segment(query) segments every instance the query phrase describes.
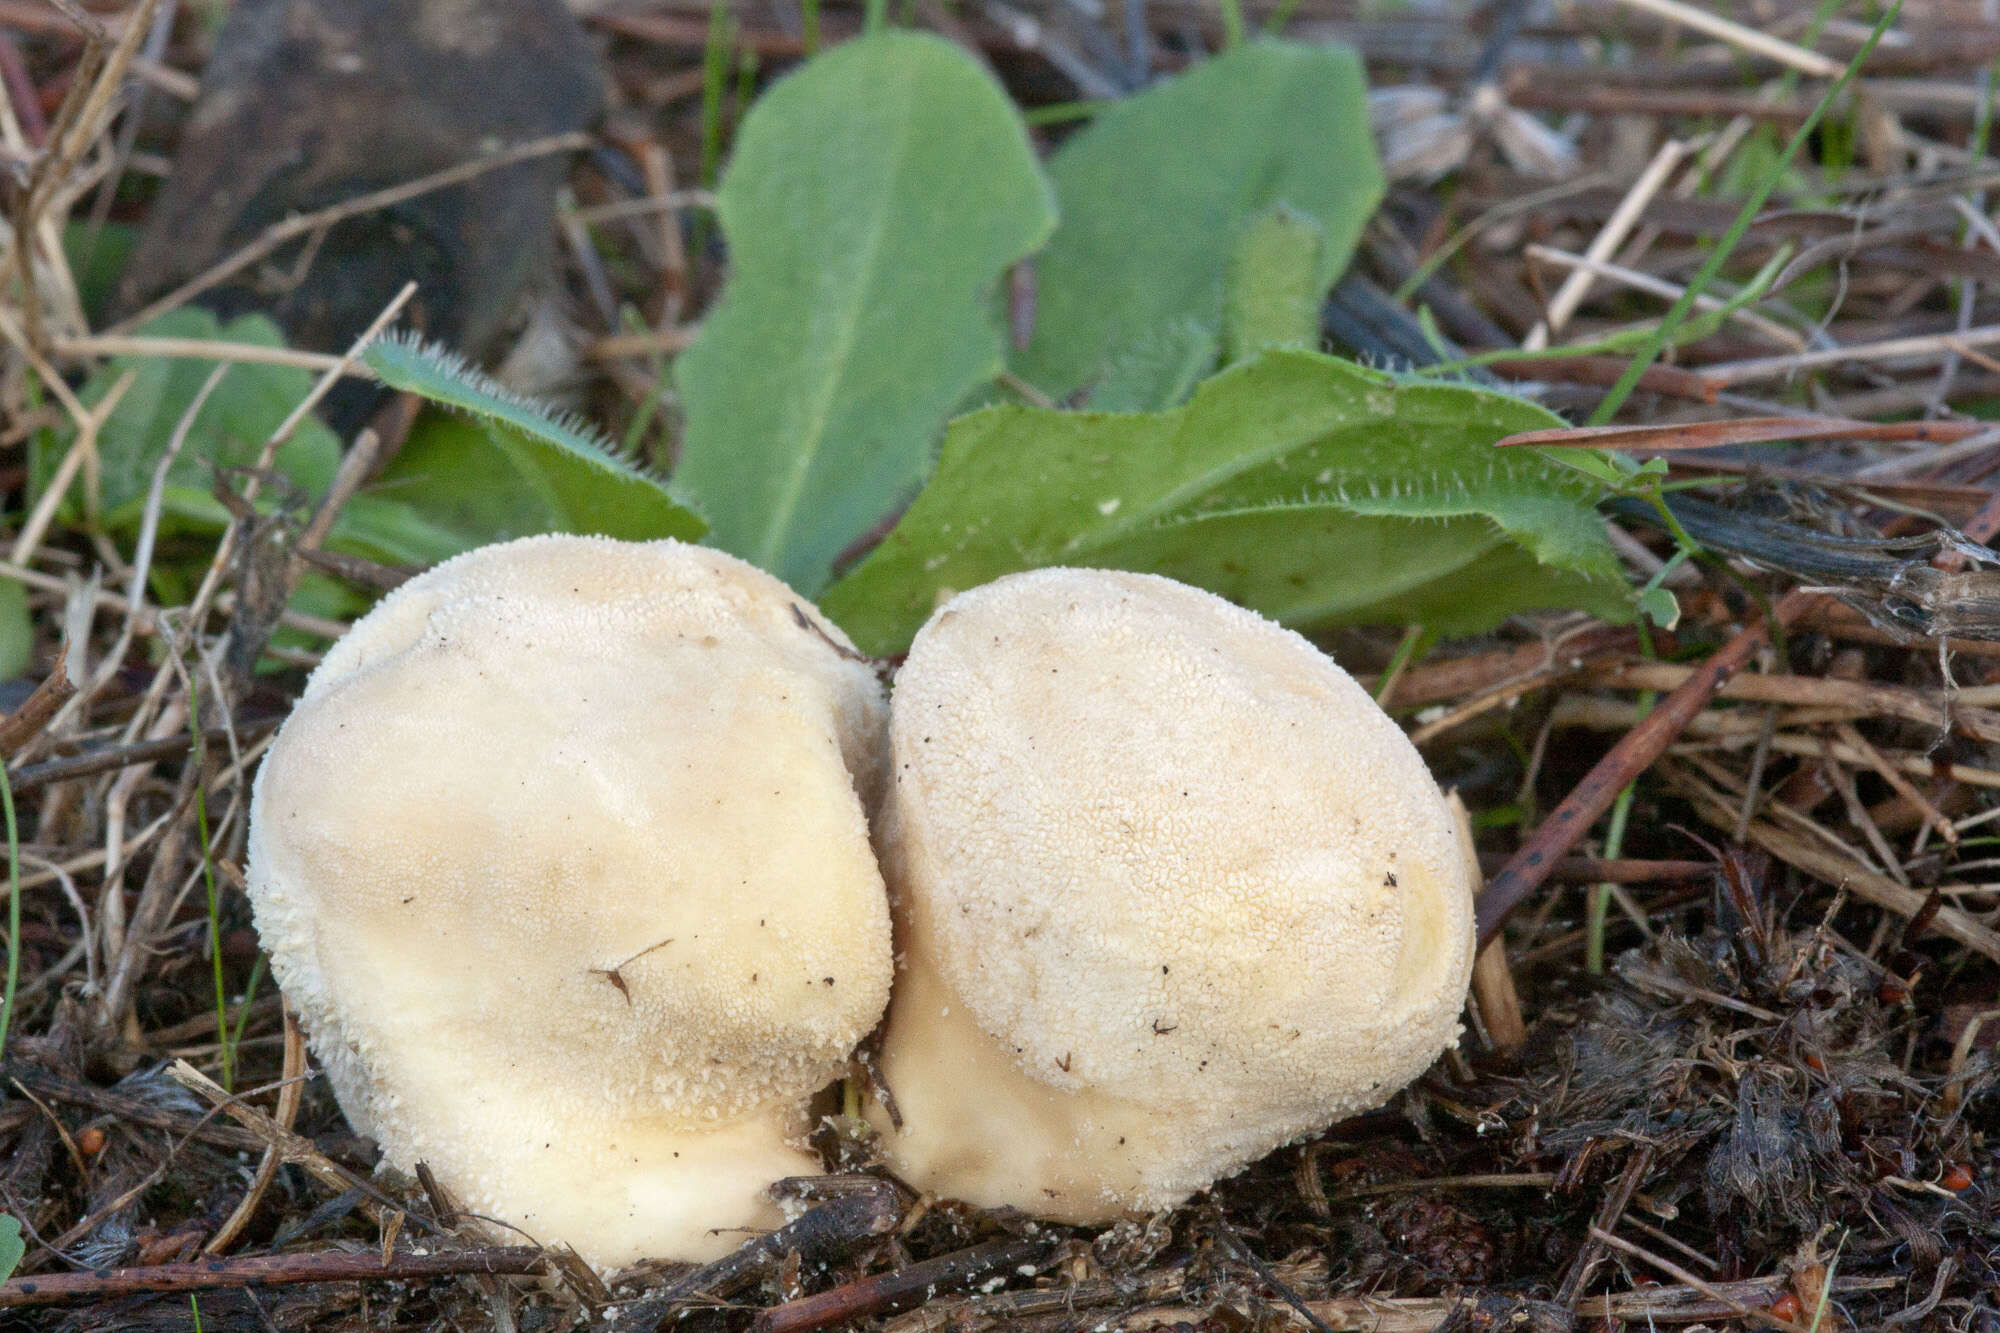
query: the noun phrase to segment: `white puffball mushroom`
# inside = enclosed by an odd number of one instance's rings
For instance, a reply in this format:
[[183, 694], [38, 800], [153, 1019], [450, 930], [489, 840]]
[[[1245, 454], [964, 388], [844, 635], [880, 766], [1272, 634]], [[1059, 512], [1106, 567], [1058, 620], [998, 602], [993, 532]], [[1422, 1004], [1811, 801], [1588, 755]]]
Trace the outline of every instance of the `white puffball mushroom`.
[[265, 761], [255, 786], [248, 881], [262, 943], [349, 1120], [400, 1170], [424, 1162], [469, 1211], [575, 1250], [602, 1269], [646, 1258], [706, 1261], [783, 1220], [765, 1190], [775, 1179], [822, 1169], [800, 1145], [806, 1099], [841, 1074], [853, 1047], [880, 1020], [892, 978], [889, 914], [858, 791], [878, 787], [884, 708], [880, 682], [837, 629], [777, 580], [726, 554], [678, 543], [545, 536], [476, 550], [430, 570], [386, 598], [326, 655]]
[[881, 1046], [881, 1073], [902, 1120], [871, 1108], [892, 1170], [932, 1194], [1079, 1223], [1169, 1207], [1269, 1151], [1391, 1097], [1455, 1040], [1473, 959], [1473, 871], [1447, 803], [1409, 740], [1348, 675], [1301, 637], [1208, 593], [1156, 576], [1055, 568], [1005, 578], [949, 600], [920, 632], [893, 687], [890, 788], [877, 836], [896, 920], [899, 973]]

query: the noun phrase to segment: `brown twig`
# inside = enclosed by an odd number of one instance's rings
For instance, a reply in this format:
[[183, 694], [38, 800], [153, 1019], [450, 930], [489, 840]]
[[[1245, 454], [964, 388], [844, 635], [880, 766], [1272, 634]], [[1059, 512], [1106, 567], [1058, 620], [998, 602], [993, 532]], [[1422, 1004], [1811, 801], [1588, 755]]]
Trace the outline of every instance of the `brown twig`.
[[[1858, 898], [1909, 919], [1928, 908], [1929, 895], [1899, 883], [1821, 845], [1813, 839], [1766, 821], [1752, 821], [1745, 832], [1749, 841], [1799, 869]], [[2000, 932], [1993, 931], [1957, 907], [1939, 907], [1933, 920], [1934, 929], [1988, 958], [2000, 962]], [[1667, 780], [1690, 797], [1698, 815], [1718, 829], [1732, 829], [1736, 821], [1735, 811], [1708, 792], [1676, 780], [1670, 772]]]
[[[1471, 1000], [1487, 1039], [1496, 1050], [1509, 1051], [1521, 1045], [1528, 1034], [1504, 940], [1496, 940], [1479, 949], [1475, 957], [1471, 981]], [[1454, 790], [1448, 798], [1463, 856], [1470, 867], [1478, 867], [1478, 855], [1468, 811]]]
[[[203, 1247], [203, 1254], [215, 1255], [227, 1252], [250, 1220], [284, 1159], [279, 1144], [273, 1142], [267, 1146], [249, 1187], [229, 1217]], [[284, 1010], [284, 1054], [276, 1126], [286, 1133], [292, 1132], [301, 1103], [306, 1067], [305, 1040], [294, 1015], [288, 1005]]]
[[[1541, 380], [1608, 388], [1617, 382], [1628, 364], [1624, 359], [1606, 356], [1580, 356], [1494, 360], [1486, 364], [1497, 374], [1516, 380]], [[1704, 403], [1716, 403], [1722, 386], [1698, 372], [1670, 366], [1654, 365], [1646, 368], [1637, 384], [1639, 390]]]
[[1589, 1231], [1593, 1240], [1639, 1259], [1685, 1285], [1728, 1306], [1739, 1316], [1765, 1326], [1786, 1330], [1790, 1333], [1807, 1333], [1803, 1326], [1772, 1314], [1769, 1309], [1759, 1309], [1734, 1298], [1698, 1276], [1664, 1258], [1593, 1225]]
[[378, 1253], [337, 1251], [229, 1258], [137, 1268], [99, 1270], [20, 1279], [0, 1284], [0, 1308], [53, 1305], [149, 1293], [175, 1293], [232, 1288], [259, 1288], [323, 1282], [413, 1281], [453, 1275], [536, 1275], [546, 1272], [546, 1262], [540, 1249], [523, 1245], [472, 1250], [425, 1253], [400, 1252], [385, 1259]]
[[[1598, 1320], [1640, 1327], [1722, 1320], [1736, 1315], [1755, 1301], [1767, 1305], [1788, 1290], [1788, 1279], [1774, 1276], [1734, 1282], [1703, 1283], [1699, 1286], [1652, 1286], [1583, 1298], [1575, 1313], [1579, 1320]], [[1345, 1296], [1308, 1303], [1316, 1316], [1339, 1333], [1432, 1333], [1467, 1310], [1464, 1296], [1397, 1298]], [[1143, 1330], [1185, 1325], [1198, 1326], [1213, 1310], [1189, 1305], [1149, 1305], [1110, 1322], [1112, 1328]], [[1908, 1285], [1906, 1277], [1834, 1278], [1828, 1290], [1842, 1295], [1892, 1290]], [[1518, 1307], [1507, 1301], [1483, 1325], [1498, 1328], [1524, 1326]], [[952, 1326], [928, 1318], [922, 1325], [911, 1324], [910, 1333], [941, 1333]], [[1285, 1319], [1285, 1326], [1303, 1327], [1303, 1321]], [[1482, 1320], [1466, 1321], [1473, 1327], [1482, 1327]]]
[[50, 672], [19, 707], [0, 721], [0, 758], [11, 756], [41, 733], [55, 715], [76, 693], [76, 685], [70, 680], [66, 668], [66, 654], [61, 654]]
[[165, 1108], [147, 1099], [59, 1077], [28, 1063], [15, 1061], [0, 1067], [0, 1076], [50, 1100], [86, 1107], [129, 1123], [163, 1129], [233, 1151], [256, 1151], [264, 1147], [264, 1140], [256, 1134]]
[[1055, 1243], [1055, 1235], [1046, 1234], [994, 1241], [848, 1284], [760, 1312], [753, 1326], [753, 1333], [807, 1333], [839, 1323], [898, 1312], [927, 1301], [942, 1291], [963, 1286], [1041, 1260]]
[[[1620, 732], [1638, 725], [1644, 715], [1636, 704], [1592, 697], [1570, 696], [1560, 700], [1550, 715], [1555, 726]], [[1954, 780], [1979, 788], [2000, 789], [2000, 770], [1900, 752], [1886, 752], [1883, 757], [1908, 774], [1939, 781]], [[1711, 710], [1697, 714], [1686, 728], [1685, 735], [1706, 740], [1756, 741], [1761, 728], [1761, 718], [1755, 710]], [[1777, 732], [1769, 739], [1774, 752], [1815, 759], [1830, 758], [1859, 767], [1868, 763], [1867, 757], [1840, 742], [1819, 737]], [[1800, 726], [1838, 721], [1850, 715], [1849, 709], [1800, 709], [1786, 717], [1787, 725]]]
[[261, 1146], [276, 1150], [282, 1162], [301, 1167], [305, 1172], [336, 1192], [359, 1189], [368, 1201], [361, 1210], [378, 1223], [390, 1213], [402, 1211], [401, 1206], [363, 1178], [325, 1156], [311, 1140], [276, 1123], [270, 1116], [250, 1106], [183, 1060], [176, 1060], [165, 1069], [169, 1078], [201, 1096], [257, 1136]]
[[[23, 767], [12, 776], [16, 791], [24, 791], [56, 782], [90, 776], [139, 764], [180, 757], [193, 751], [194, 737], [184, 734], [156, 740], [92, 750]], [[244, 743], [260, 739], [277, 728], [281, 719], [261, 718], [237, 723], [233, 733]], [[222, 728], [212, 728], [203, 734], [207, 743], [220, 745], [227, 741], [230, 732]]]
[[710, 1300], [729, 1296], [749, 1286], [791, 1255], [804, 1267], [822, 1267], [859, 1242], [894, 1231], [903, 1217], [903, 1201], [896, 1187], [888, 1182], [865, 1177], [833, 1182], [842, 1192], [781, 1228], [746, 1243], [731, 1254], [684, 1275], [618, 1313], [611, 1333], [647, 1333], [660, 1327], [676, 1308], [698, 1299]]
[[1556, 1302], [1575, 1308], [1586, 1285], [1602, 1259], [1602, 1237], [1618, 1224], [1638, 1187], [1650, 1171], [1655, 1159], [1655, 1149], [1648, 1144], [1638, 1147], [1614, 1186], [1606, 1193], [1594, 1222], [1589, 1229], [1590, 1238], [1576, 1256], [1558, 1289]]
[[[1598, 626], [1556, 642], [1528, 644], [1467, 657], [1422, 663], [1407, 668], [1382, 700], [1384, 708], [1403, 710], [1459, 698], [1533, 677], [1555, 677], [1578, 669], [1599, 655], [1629, 653], [1637, 649], [1637, 637], [1630, 628]], [[1381, 688], [1380, 677], [1366, 676], [1358, 679], [1371, 693]]]
[[[1481, 945], [1498, 935], [1510, 915], [1547, 876], [1556, 861], [1568, 852], [1609, 808], [1621, 790], [1650, 766], [1767, 639], [1770, 629], [1761, 618], [1740, 631], [1607, 752], [1538, 828], [1480, 894], [1476, 907]], [[1814, 600], [1811, 594], [1792, 592], [1782, 599], [1773, 613], [1779, 625], [1790, 626]]]
[[[1863, 681], [1785, 674], [1750, 673], [1730, 677], [1717, 691], [1718, 697], [1804, 708], [1837, 708], [1861, 715], [1894, 717], [1943, 732], [1949, 721], [1943, 702], [1918, 690]], [[1581, 673], [1585, 684], [1601, 688], [1666, 691], [1678, 689], [1696, 674], [1697, 669], [1680, 663], [1629, 661], [1593, 664]]]
[[1038, 1315], [1066, 1315], [1100, 1306], [1154, 1304], [1180, 1297], [1186, 1278], [1185, 1269], [1167, 1269], [1135, 1277], [1089, 1280], [1051, 1288], [1003, 1292], [932, 1303], [891, 1320], [884, 1333], [966, 1333], [991, 1326], [1012, 1327], [1017, 1321]]
[[[1623, 858], [1566, 857], [1555, 863], [1545, 878], [1562, 883], [1600, 883], [1637, 884], [1682, 882], [1698, 879], [1713, 873], [1716, 867], [1710, 862], [1686, 860], [1651, 860]], [[1509, 856], [1498, 853], [1480, 853], [1481, 866], [1490, 873], [1496, 873], [1506, 865]]]
[[1699, 423], [1554, 428], [1514, 434], [1499, 441], [1495, 447], [1586, 447], [1648, 452], [1668, 452], [1786, 441], [1851, 440], [1947, 443], [1963, 440], [1991, 428], [1987, 422], [1924, 421], [1880, 423], [1818, 417], [1751, 417]]

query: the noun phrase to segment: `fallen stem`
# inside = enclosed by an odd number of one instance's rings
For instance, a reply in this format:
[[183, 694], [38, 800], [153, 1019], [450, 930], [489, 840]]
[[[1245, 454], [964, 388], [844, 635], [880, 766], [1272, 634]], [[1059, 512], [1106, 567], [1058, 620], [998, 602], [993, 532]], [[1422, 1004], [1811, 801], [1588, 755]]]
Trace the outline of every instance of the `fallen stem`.
[[1046, 1234], [991, 1242], [904, 1267], [895, 1272], [870, 1277], [762, 1311], [753, 1323], [753, 1333], [803, 1333], [862, 1318], [898, 1312], [922, 1303], [946, 1288], [966, 1286], [997, 1273], [1009, 1273], [1043, 1258], [1058, 1238]]
[[377, 1253], [344, 1251], [255, 1256], [29, 1277], [0, 1284], [0, 1308], [61, 1304], [143, 1293], [177, 1293], [218, 1289], [280, 1286], [339, 1281], [406, 1281], [464, 1274], [505, 1275], [539, 1275], [547, 1270], [542, 1250], [526, 1245], [442, 1253], [398, 1253], [385, 1260]]
[[[1476, 906], [1481, 946], [1497, 936], [1510, 916], [1610, 807], [1621, 790], [1654, 763], [1731, 678], [1769, 638], [1770, 623], [1760, 618], [1740, 631], [1609, 750], [1535, 831], [1479, 895]], [[1773, 615], [1778, 625], [1788, 628], [1814, 601], [1813, 595], [1794, 591], [1781, 600]]]

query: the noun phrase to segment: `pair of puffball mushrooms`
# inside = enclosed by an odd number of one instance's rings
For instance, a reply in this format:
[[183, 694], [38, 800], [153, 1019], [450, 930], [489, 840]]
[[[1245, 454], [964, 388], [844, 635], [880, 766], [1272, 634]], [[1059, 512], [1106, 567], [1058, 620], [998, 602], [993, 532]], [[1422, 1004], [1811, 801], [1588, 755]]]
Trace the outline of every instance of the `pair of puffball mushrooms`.
[[1159, 577], [1061, 568], [1011, 576], [950, 599], [918, 634], [887, 703], [875, 672], [838, 629], [776, 579], [724, 553], [678, 543], [544, 536], [476, 550], [408, 582], [355, 626], [315, 671], [258, 776], [248, 879], [263, 944], [349, 1119], [398, 1169], [424, 1162], [467, 1208], [610, 1268], [645, 1257], [705, 1261], [780, 1220], [766, 1187], [820, 1165], [802, 1146], [807, 1106], [887, 1012], [879, 1066], [901, 1116], [870, 1106], [889, 1165], [920, 1190], [1078, 1223], [1168, 1207], [1272, 1149], [1390, 1097], [1454, 1040], [1473, 955], [1471, 852], [1416, 750], [1355, 682], [1301, 637], [1215, 596]]

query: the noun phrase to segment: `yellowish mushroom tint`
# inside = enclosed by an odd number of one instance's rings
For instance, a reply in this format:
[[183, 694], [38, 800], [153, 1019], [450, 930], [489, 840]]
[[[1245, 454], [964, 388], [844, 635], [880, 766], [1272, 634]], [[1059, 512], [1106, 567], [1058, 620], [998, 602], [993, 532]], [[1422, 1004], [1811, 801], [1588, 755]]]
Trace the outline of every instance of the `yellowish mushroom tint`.
[[1211, 595], [1156, 576], [1048, 569], [1003, 579], [950, 600], [920, 633], [893, 688], [890, 788], [877, 836], [896, 914], [899, 970], [881, 1062], [903, 1124], [874, 1108], [892, 1167], [911, 1184], [934, 1193], [1079, 1222], [1169, 1206], [1277, 1147], [1389, 1098], [1455, 1040], [1473, 955], [1472, 876], [1453, 816], [1413, 746], [1355, 682], [1303, 638]]
[[392, 594], [327, 655], [263, 766], [253, 806], [249, 877], [259, 932], [347, 1116], [400, 1169], [425, 1161], [465, 1207], [610, 1267], [642, 1258], [710, 1259], [780, 1220], [764, 1191], [775, 1178], [820, 1169], [799, 1144], [806, 1099], [830, 1081], [884, 1010], [891, 976], [889, 918], [857, 788], [875, 785], [883, 714], [880, 685], [837, 630], [776, 580], [725, 554], [683, 545], [550, 536], [482, 549], [438, 567]]

